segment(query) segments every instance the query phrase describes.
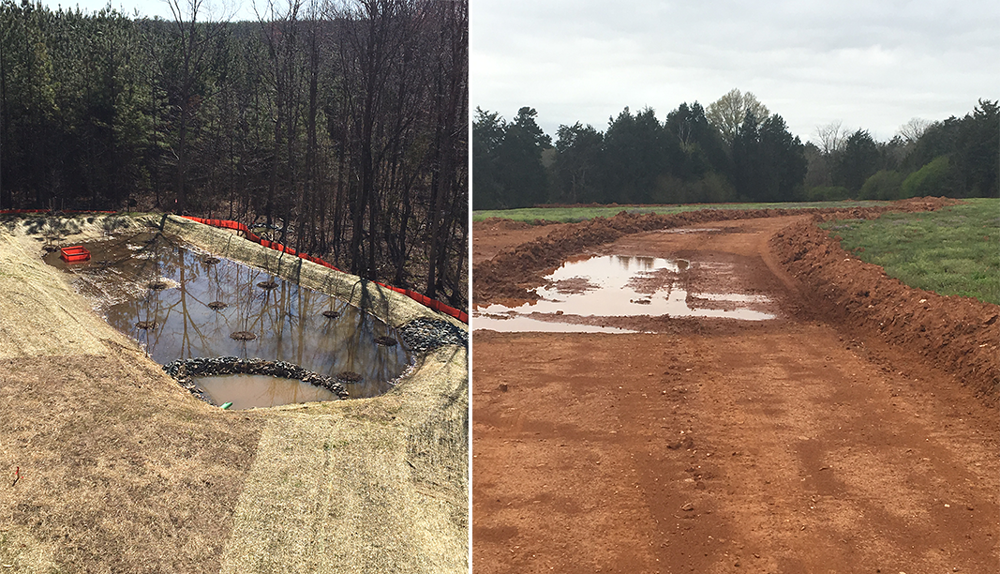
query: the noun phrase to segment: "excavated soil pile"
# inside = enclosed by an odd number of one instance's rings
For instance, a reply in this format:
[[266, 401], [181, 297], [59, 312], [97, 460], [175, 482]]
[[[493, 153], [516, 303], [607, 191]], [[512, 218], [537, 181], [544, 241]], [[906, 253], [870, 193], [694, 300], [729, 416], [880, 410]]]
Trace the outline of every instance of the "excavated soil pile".
[[[614, 241], [625, 235], [642, 232], [718, 221], [798, 215], [804, 212], [800, 209], [725, 210], [708, 209], [669, 215], [620, 213], [611, 219], [599, 218], [558, 227], [549, 234], [499, 254], [474, 266], [473, 287], [474, 304], [478, 306], [510, 300], [535, 300], [537, 296], [527, 290], [543, 284], [543, 275], [560, 265], [567, 256], [579, 253], [588, 248]], [[831, 208], [817, 209], [813, 213], [845, 218], [872, 218], [888, 211], [927, 211], [953, 204], [954, 200], [943, 198], [920, 198], [896, 203], [892, 205], [844, 210]]]
[[511, 230], [528, 229], [534, 226], [526, 222], [517, 221], [495, 217], [491, 217], [485, 219], [480, 222], [477, 222], [478, 225], [490, 228], [496, 230]]
[[[817, 215], [812, 222], [798, 222], [775, 235], [769, 243], [784, 267], [812, 291], [807, 294], [824, 314], [841, 322], [855, 335], [877, 339], [915, 353], [974, 388], [976, 394], [988, 404], [996, 406], [1000, 393], [1000, 306], [982, 302], [972, 298], [942, 295], [906, 286], [898, 280], [887, 276], [880, 266], [861, 262], [843, 250], [838, 241], [816, 226], [816, 222], [839, 218], [844, 215]], [[868, 213], [850, 213], [852, 218], [871, 217]]]
[[473, 266], [491, 258], [497, 254], [496, 246], [491, 244], [491, 239], [502, 240], [505, 245], [518, 245], [531, 241], [549, 233], [554, 229], [566, 224], [546, 222], [537, 222], [533, 224], [492, 217], [473, 223], [473, 234], [476, 239], [472, 245]]

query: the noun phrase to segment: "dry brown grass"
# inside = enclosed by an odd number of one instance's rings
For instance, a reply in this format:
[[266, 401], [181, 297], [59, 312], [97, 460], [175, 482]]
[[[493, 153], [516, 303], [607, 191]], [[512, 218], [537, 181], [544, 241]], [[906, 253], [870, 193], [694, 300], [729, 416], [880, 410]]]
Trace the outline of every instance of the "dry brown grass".
[[37, 255], [35, 237], [3, 235], [0, 239], [0, 359], [0, 476], [0, 568], [8, 564], [13, 571], [216, 572], [220, 567], [220, 558], [242, 482], [248, 473], [263, 422], [260, 417], [226, 413], [190, 398], [133, 344], [101, 321]]
[[[29, 231], [21, 221], [11, 233], [0, 230], [0, 572], [350, 572], [354, 571], [461, 572], [467, 568], [467, 425], [468, 386], [465, 349], [445, 348], [427, 357], [409, 380], [389, 395], [374, 399], [229, 413], [197, 401], [162, 373], [135, 345], [99, 319], [68, 289], [64, 278], [40, 261], [40, 225]], [[195, 242], [214, 249], [220, 241], [235, 246], [225, 255], [253, 262], [266, 269], [303, 276], [303, 284], [331, 291], [346, 289], [360, 300], [384, 307], [394, 325], [430, 312], [388, 295], [310, 264], [303, 266], [227, 234], [182, 222], [176, 232], [194, 235]], [[76, 241], [105, 232], [100, 218], [70, 238]], [[21, 478], [12, 485], [17, 467]]]
[[[198, 403], [135, 351], [109, 344], [107, 354], [15, 359], [8, 360], [0, 377], [0, 464], [5, 470], [20, 467], [21, 479], [13, 487], [9, 481], [0, 485], [0, 508], [4, 510], [2, 525], [51, 547], [51, 557], [64, 571], [98, 571], [105, 568], [128, 572], [214, 572], [219, 570], [221, 553], [231, 521], [231, 515], [252, 460], [263, 421], [259, 417], [229, 413]], [[6, 561], [21, 553], [23, 549], [0, 545], [0, 554]]]

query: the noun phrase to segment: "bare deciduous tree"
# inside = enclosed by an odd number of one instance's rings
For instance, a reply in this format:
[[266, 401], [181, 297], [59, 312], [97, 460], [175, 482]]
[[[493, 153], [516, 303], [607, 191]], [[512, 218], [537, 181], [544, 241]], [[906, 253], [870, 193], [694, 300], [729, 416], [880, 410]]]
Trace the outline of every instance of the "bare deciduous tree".
[[177, 143], [174, 151], [176, 158], [175, 192], [177, 201], [176, 210], [181, 213], [186, 209], [189, 154], [189, 130], [199, 107], [207, 94], [196, 94], [196, 88], [207, 72], [211, 55], [210, 50], [217, 37], [224, 30], [225, 22], [199, 24], [198, 17], [204, 6], [204, 0], [189, 0], [184, 4], [179, 0], [167, 0], [173, 17], [174, 48], [177, 68], [171, 78], [165, 74], [168, 93], [173, 97], [178, 116], [177, 123]]
[[926, 131], [934, 122], [916, 117], [914, 117], [900, 127], [896, 132], [909, 144], [915, 143]]
[[825, 155], [830, 155], [842, 150], [847, 136], [846, 131], [841, 120], [835, 120], [830, 123], [816, 128], [816, 134], [821, 152]]

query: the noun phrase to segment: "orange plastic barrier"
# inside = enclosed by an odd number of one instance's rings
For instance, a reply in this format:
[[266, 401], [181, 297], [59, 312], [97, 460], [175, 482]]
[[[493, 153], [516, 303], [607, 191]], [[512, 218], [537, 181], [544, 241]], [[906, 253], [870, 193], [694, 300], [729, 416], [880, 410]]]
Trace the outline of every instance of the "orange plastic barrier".
[[[337, 271], [342, 271], [331, 264], [319, 258], [303, 253], [299, 253], [295, 250], [279, 243], [264, 239], [251, 232], [245, 224], [229, 220], [207, 219], [190, 216], [181, 216], [196, 222], [220, 228], [232, 229], [244, 233], [248, 239], [263, 246], [316, 263]], [[430, 298], [420, 293], [407, 289], [398, 288], [378, 283], [380, 286], [405, 295], [435, 311], [447, 314], [463, 322], [468, 324], [468, 314], [460, 310]]]
[[91, 255], [88, 250], [81, 246], [72, 246], [61, 248], [61, 258], [68, 263], [72, 263], [86, 261], [91, 259]]
[[[244, 233], [247, 239], [280, 252], [295, 256], [329, 268], [338, 271], [342, 271], [329, 263], [317, 257], [302, 253], [278, 243], [264, 239], [254, 233], [244, 224], [230, 220], [208, 219], [191, 216], [181, 216], [193, 221], [220, 228], [232, 229]], [[405, 295], [434, 310], [454, 317], [467, 324], [469, 314], [409, 289], [403, 289], [378, 283], [383, 287]], [[26, 214], [51, 213], [53, 210], [35, 209], [9, 209], [0, 210], [0, 214]], [[100, 213], [109, 214], [118, 212], [111, 211], [66, 210], [62, 213]], [[64, 249], [62, 258], [68, 262], [82, 261], [90, 258], [90, 254], [84, 250], [87, 259], [68, 259]], [[70, 255], [70, 257], [80, 257], [83, 255]]]

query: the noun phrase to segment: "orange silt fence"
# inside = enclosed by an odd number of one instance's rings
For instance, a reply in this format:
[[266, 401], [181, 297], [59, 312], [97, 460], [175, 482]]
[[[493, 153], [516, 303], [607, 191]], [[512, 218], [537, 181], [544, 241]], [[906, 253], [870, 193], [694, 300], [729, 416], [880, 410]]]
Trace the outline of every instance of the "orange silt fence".
[[[181, 216], [193, 221], [215, 227], [235, 230], [244, 233], [247, 239], [268, 248], [313, 262], [336, 271], [343, 272], [333, 265], [317, 257], [298, 252], [294, 249], [272, 241], [264, 239], [251, 232], [247, 225], [234, 221], [214, 219], [207, 219], [190, 216]], [[468, 324], [468, 314], [462, 311], [414, 291], [377, 283], [380, 286], [405, 295], [431, 309], [448, 315]]]
[[[307, 254], [298, 252], [294, 249], [273, 241], [264, 239], [250, 231], [249, 227], [244, 224], [235, 221], [218, 219], [209, 219], [192, 216], [181, 216], [193, 221], [214, 227], [234, 230], [243, 233], [247, 239], [268, 248], [313, 262], [333, 270], [342, 272], [339, 268], [320, 258]], [[468, 315], [464, 312], [409, 289], [403, 289], [378, 283], [382, 287], [403, 294], [432, 309], [452, 316], [468, 324]], [[90, 253], [81, 247], [75, 245], [68, 254], [65, 248], [61, 257], [68, 262], [90, 260]], [[46, 214], [53, 211], [42, 209], [8, 209], [0, 211], [0, 215]], [[71, 214], [94, 213], [111, 214], [118, 212], [112, 211], [85, 211], [67, 210], [62, 213]]]

